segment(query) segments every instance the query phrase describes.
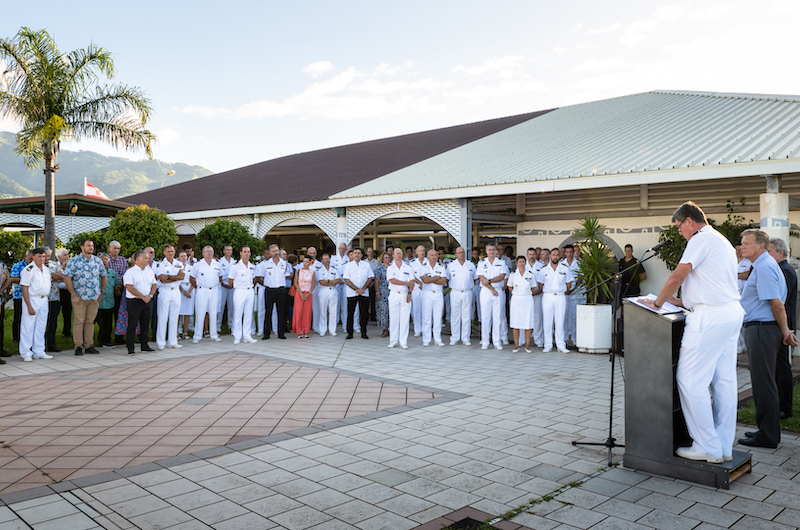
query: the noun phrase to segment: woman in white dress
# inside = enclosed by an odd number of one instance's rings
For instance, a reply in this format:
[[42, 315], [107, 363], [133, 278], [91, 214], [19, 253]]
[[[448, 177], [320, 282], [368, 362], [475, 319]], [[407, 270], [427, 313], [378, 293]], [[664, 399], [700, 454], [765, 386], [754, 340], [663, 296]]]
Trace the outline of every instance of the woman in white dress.
[[531, 327], [533, 307], [533, 298], [537, 285], [535, 274], [532, 270], [526, 270], [526, 258], [519, 255], [516, 259], [516, 270], [509, 275], [507, 286], [511, 293], [509, 327], [513, 329], [514, 345], [513, 353], [518, 353], [520, 346], [520, 329], [525, 331], [525, 351], [530, 354]]
[[188, 339], [190, 320], [194, 311], [194, 300], [195, 292], [189, 280], [193, 264], [189, 261], [187, 251], [181, 251], [178, 256], [179, 261], [181, 261], [185, 275], [185, 279], [180, 283], [179, 288], [181, 295], [181, 302], [179, 316], [183, 317], [183, 334], [181, 338]]

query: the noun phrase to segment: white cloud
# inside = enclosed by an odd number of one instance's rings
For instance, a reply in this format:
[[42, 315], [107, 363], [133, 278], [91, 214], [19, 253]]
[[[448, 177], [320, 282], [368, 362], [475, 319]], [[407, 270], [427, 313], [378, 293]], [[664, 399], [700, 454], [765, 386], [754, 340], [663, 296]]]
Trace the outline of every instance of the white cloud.
[[519, 55], [508, 55], [508, 56], [491, 58], [479, 65], [467, 67], [460, 65], [454, 66], [451, 70], [453, 73], [462, 72], [469, 76], [474, 76], [488, 74], [492, 74], [501, 77], [511, 77], [524, 66], [525, 60], [525, 56]]
[[620, 42], [630, 47], [634, 47], [644, 42], [657, 27], [658, 23], [653, 20], [640, 20], [632, 23], [625, 28], [623, 37], [620, 38]]
[[616, 23], [611, 26], [606, 28], [597, 28], [588, 30], [587, 33], [597, 35], [601, 34], [605, 34], [617, 31], [622, 28], [621, 27], [620, 23]]
[[168, 127], [163, 127], [156, 131], [155, 131], [158, 141], [159, 146], [164, 147], [175, 145], [180, 139], [180, 135], [175, 128], [167, 126]]
[[329, 61], [320, 61], [311, 63], [305, 68], [301, 71], [311, 74], [313, 78], [319, 77], [330, 71], [334, 70], [334, 65]]
[[173, 107], [174, 110], [187, 114], [196, 114], [208, 118], [213, 118], [225, 115], [230, 113], [230, 111], [226, 109], [215, 109], [209, 106], [195, 105], [190, 105], [182, 107]]
[[630, 67], [631, 65], [630, 61], [623, 57], [611, 57], [609, 58], [600, 60], [592, 58], [572, 66], [570, 70], [574, 72], [582, 72], [601, 71], [616, 70]]
[[376, 69], [376, 71], [382, 74], [387, 75], [395, 75], [408, 69], [412, 68], [415, 64], [414, 61], [408, 60], [401, 64], [396, 66], [392, 66], [387, 63], [381, 63]]
[[684, 12], [684, 8], [679, 5], [667, 5], [669, 6], [664, 6], [656, 10], [655, 17], [660, 20], [667, 21], [671, 21], [676, 19]]

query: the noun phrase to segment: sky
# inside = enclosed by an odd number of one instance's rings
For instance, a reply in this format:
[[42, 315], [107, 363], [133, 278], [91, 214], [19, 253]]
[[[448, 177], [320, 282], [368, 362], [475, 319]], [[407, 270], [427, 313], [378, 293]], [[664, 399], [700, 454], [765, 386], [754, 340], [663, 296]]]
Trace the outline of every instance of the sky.
[[[75, 0], [47, 4], [17, 1], [3, 6], [0, 38], [12, 38], [22, 26], [47, 30], [64, 52], [94, 44], [113, 52], [117, 76], [107, 83], [122, 83], [143, 88], [155, 111], [147, 127], [159, 136], [153, 157], [166, 162], [196, 164], [220, 172], [296, 153], [654, 90], [800, 94], [800, 69], [796, 64], [798, 0], [651, 2], [620, 0], [555, 2], [529, 1], [302, 1], [177, 1], [102, 2]], [[106, 155], [142, 159], [144, 153], [119, 151], [94, 141], [62, 143], [62, 149], [96, 151]], [[17, 124], [0, 120], [0, 130], [16, 132]]]

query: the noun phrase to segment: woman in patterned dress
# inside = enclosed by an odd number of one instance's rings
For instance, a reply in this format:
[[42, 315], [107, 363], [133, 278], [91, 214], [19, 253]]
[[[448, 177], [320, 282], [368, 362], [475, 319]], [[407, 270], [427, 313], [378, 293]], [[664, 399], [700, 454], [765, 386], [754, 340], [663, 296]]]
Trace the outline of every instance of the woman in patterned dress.
[[387, 252], [383, 252], [380, 258], [380, 262], [376, 270], [375, 279], [378, 283], [378, 291], [376, 294], [376, 307], [377, 325], [382, 331], [381, 337], [387, 337], [389, 334], [389, 310], [388, 306], [389, 292], [389, 286], [386, 273], [388, 267], [392, 262], [392, 257]]

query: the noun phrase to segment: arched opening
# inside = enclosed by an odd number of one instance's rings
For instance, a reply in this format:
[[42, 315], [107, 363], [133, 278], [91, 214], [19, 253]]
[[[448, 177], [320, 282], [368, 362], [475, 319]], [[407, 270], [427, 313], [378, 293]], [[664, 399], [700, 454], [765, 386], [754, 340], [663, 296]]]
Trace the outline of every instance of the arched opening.
[[349, 246], [358, 246], [363, 249], [372, 248], [378, 253], [382, 252], [390, 245], [395, 247], [400, 246], [405, 250], [406, 247], [415, 247], [421, 244], [428, 248], [444, 248], [445, 253], [451, 254], [459, 245], [456, 239], [440, 225], [427, 217], [414, 212], [393, 212], [382, 216], [370, 222], [353, 237]]
[[266, 233], [263, 238], [267, 245], [276, 244], [291, 254], [303, 255], [309, 246], [315, 246], [320, 254], [324, 252], [333, 253], [336, 244], [324, 230], [308, 220], [300, 218], [291, 218], [277, 224]]

